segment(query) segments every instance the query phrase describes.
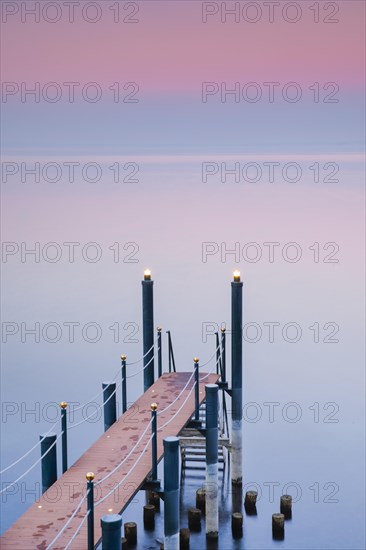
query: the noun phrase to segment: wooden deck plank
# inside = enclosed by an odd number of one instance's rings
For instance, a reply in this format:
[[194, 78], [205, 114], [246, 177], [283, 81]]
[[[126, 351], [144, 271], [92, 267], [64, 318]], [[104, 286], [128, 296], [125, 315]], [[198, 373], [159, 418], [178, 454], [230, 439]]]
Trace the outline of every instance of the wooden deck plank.
[[[105, 514], [122, 512], [139, 489], [151, 471], [151, 444], [142, 457], [142, 453], [151, 435], [150, 428], [124, 464], [98, 487], [97, 482], [111, 471], [126, 457], [138, 440], [151, 419], [151, 402], [157, 402], [159, 411], [165, 409], [182, 391], [191, 374], [178, 372], [163, 375], [117, 421], [114, 425], [97, 440], [42, 497], [27, 510], [4, 534], [0, 540], [0, 549], [45, 550], [49, 544], [71, 516], [86, 491], [85, 473], [92, 470], [95, 474], [95, 542], [101, 538], [100, 519]], [[163, 457], [163, 438], [179, 434], [194, 413], [194, 390], [183, 406], [193, 384], [192, 380], [174, 405], [158, 416], [158, 461]], [[85, 501], [79, 511], [53, 546], [52, 550], [64, 550], [86, 513]], [[87, 531], [85, 522], [70, 549], [83, 550], [87, 547]], [[205, 399], [205, 384], [218, 382], [218, 375], [200, 373], [200, 379], [204, 378], [200, 384], [200, 403]], [[122, 480], [120, 486], [99, 506], [98, 502]], [[173, 420], [160, 431], [159, 427], [176, 415], [179, 408], [183, 407]]]

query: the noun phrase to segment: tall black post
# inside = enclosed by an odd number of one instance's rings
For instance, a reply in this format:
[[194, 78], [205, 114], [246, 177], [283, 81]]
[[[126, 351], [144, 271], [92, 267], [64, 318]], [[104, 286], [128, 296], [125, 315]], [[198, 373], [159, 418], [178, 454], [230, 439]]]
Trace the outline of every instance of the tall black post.
[[61, 412], [61, 427], [62, 437], [61, 435], [62, 441], [62, 472], [64, 473], [68, 470], [67, 447], [67, 410], [66, 412], [67, 406], [67, 402], [60, 402]]
[[161, 335], [162, 330], [161, 327], [157, 327], [157, 331], [158, 339], [157, 343], [158, 349], [158, 377], [160, 378], [162, 375], [162, 333]]
[[127, 359], [126, 355], [121, 355], [121, 365], [122, 385], [122, 414], [126, 413], [127, 407], [127, 387], [126, 366], [126, 359]]
[[157, 480], [157, 406], [156, 402], [151, 404], [152, 420], [152, 473], [152, 480]]
[[170, 436], [163, 439], [164, 451], [164, 537], [164, 550], [179, 550], [179, 438]]
[[231, 308], [232, 354], [232, 432], [232, 464], [231, 475], [233, 484], [238, 485], [242, 485], [242, 308], [242, 294], [243, 284], [240, 280], [240, 271], [234, 271], [234, 280], [231, 284], [232, 294]]
[[226, 330], [225, 328], [221, 328], [221, 348], [222, 354], [221, 352], [222, 370], [222, 376], [221, 380], [222, 382], [226, 382]]
[[151, 273], [149, 270], [145, 270], [144, 275], [144, 279], [142, 282], [142, 292], [143, 314], [143, 344], [144, 364], [144, 389], [144, 393], [154, 382], [154, 350], [153, 346], [154, 342], [154, 330], [153, 307], [153, 282], [151, 279]]
[[49, 434], [47, 435], [40, 435], [41, 449], [41, 455], [42, 459], [41, 461], [42, 483], [42, 494], [49, 489], [50, 486], [57, 481], [57, 461], [56, 444], [57, 438], [56, 434]]
[[200, 404], [199, 403], [199, 358], [196, 357], [193, 359], [194, 363], [194, 370], [195, 390], [194, 394], [195, 396], [195, 422], [199, 424], [199, 408]]
[[94, 473], [89, 471], [86, 475], [87, 483], [87, 509], [88, 513], [87, 524], [87, 546], [88, 550], [94, 550], [94, 480]]
[[206, 490], [205, 494], [206, 520], [206, 535], [208, 538], [217, 539], [219, 532], [219, 519], [218, 496], [218, 389], [218, 385], [214, 384], [207, 384], [205, 387], [206, 401]]
[[116, 382], [106, 382], [102, 383], [103, 395], [104, 423], [104, 430], [107, 431], [117, 419], [116, 396]]

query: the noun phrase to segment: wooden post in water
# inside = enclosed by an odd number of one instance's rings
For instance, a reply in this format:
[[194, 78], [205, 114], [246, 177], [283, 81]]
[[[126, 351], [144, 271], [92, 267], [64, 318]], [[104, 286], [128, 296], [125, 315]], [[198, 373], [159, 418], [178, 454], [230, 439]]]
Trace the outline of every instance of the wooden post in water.
[[284, 524], [285, 518], [284, 514], [278, 513], [276, 513], [272, 515], [272, 530], [273, 538], [278, 540], [282, 540], [284, 537]]
[[293, 496], [285, 494], [287, 495], [282, 495], [280, 499], [280, 512], [285, 515], [285, 519], [291, 519], [292, 517], [292, 497]]
[[237, 485], [242, 485], [242, 337], [242, 294], [243, 284], [240, 280], [240, 271], [234, 271], [234, 280], [231, 284], [232, 291], [231, 296], [231, 306], [232, 358], [232, 388], [231, 392], [232, 400], [232, 431], [231, 435], [232, 451], [232, 459], [231, 474], [232, 484]]
[[125, 539], [126, 538], [127, 539], [127, 543], [132, 546], [137, 544], [137, 524], [134, 522], [128, 522], [124, 524]]

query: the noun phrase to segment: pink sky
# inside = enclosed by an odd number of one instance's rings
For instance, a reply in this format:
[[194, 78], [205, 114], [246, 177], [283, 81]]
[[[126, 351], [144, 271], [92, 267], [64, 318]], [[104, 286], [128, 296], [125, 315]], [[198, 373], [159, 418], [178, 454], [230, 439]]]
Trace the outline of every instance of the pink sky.
[[277, 18], [273, 24], [268, 22], [267, 12], [263, 12], [263, 20], [255, 24], [229, 22], [222, 24], [217, 15], [204, 24], [201, 20], [201, 2], [141, 2], [138, 24], [112, 23], [112, 13], [106, 9], [112, 2], [100, 2], [104, 9], [101, 21], [95, 24], [86, 23], [78, 17], [74, 24], [68, 23], [66, 19], [54, 24], [43, 22], [37, 24], [37, 33], [32, 22], [21, 24], [19, 15], [12, 16], [4, 26], [3, 46], [5, 53], [2, 71], [4, 81], [39, 81], [43, 82], [71, 80], [83, 82], [94, 81], [107, 83], [133, 81], [140, 82], [146, 92], [195, 92], [203, 81], [247, 82], [252, 81], [294, 81], [305, 83], [334, 81], [347, 88], [358, 89], [363, 83], [364, 51], [362, 40], [364, 24], [364, 3], [355, 1], [339, 2], [338, 24], [313, 23], [313, 12], [309, 11], [310, 2], [300, 2], [304, 15], [298, 23], [290, 24]]

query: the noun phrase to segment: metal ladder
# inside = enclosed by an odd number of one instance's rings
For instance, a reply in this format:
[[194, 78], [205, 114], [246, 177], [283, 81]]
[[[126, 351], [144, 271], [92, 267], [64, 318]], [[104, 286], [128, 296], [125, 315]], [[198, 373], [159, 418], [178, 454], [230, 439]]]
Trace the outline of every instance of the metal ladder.
[[[186, 427], [179, 433], [180, 442], [181, 462], [182, 470], [187, 469], [204, 469], [206, 461], [206, 442], [205, 438], [199, 430], [193, 427]], [[224, 470], [227, 458], [227, 452], [225, 449], [230, 449], [230, 442], [229, 437], [222, 433], [219, 422], [219, 434], [218, 457], [219, 470]], [[199, 419], [202, 424], [202, 428], [205, 428], [206, 405], [205, 400], [201, 405], [199, 411]], [[192, 415], [192, 420], [195, 418]]]

